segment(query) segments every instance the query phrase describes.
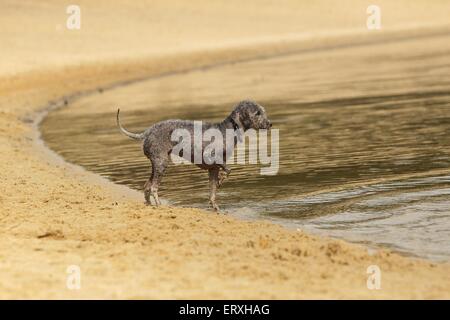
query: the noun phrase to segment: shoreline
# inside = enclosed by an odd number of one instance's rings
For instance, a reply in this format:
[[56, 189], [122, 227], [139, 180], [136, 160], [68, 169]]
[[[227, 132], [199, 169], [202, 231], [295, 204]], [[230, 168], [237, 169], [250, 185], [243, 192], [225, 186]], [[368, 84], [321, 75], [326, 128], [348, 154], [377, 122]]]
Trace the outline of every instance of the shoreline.
[[[328, 43], [324, 46], [291, 50], [290, 47], [294, 47], [303, 42], [296, 41], [286, 45], [289, 49], [285, 52], [279, 49], [276, 53], [261, 56], [257, 54], [241, 59], [226, 61], [218, 61], [207, 64], [158, 73], [127, 80], [119, 80], [101, 89], [97, 86], [72, 94], [65, 95], [53, 101], [43, 108], [34, 118], [33, 127], [38, 151], [48, 155], [54, 164], [67, 164], [70, 169], [81, 172], [89, 177], [86, 181], [100, 184], [113, 189], [118, 192], [119, 196], [127, 196], [140, 202], [142, 198], [141, 192], [125, 185], [117, 184], [98, 174], [90, 171], [80, 165], [68, 162], [63, 157], [46, 145], [45, 141], [41, 138], [40, 125], [48, 114], [61, 108], [75, 108], [72, 104], [78, 100], [95, 95], [100, 95], [106, 92], [136, 84], [189, 73], [214, 69], [229, 65], [234, 65], [268, 59], [275, 59], [292, 55], [306, 54], [330, 50], [330, 48], [338, 50], [344, 48], [376, 45], [398, 41], [411, 41], [423, 37], [439, 37], [445, 33], [440, 30], [431, 29], [409, 38], [408, 34], [415, 31], [409, 30], [385, 34], [382, 39], [376, 39], [372, 41], [353, 42], [350, 40], [352, 35], [346, 34], [343, 38], [339, 37], [333, 40], [339, 44]], [[416, 178], [440, 175], [449, 175], [450, 169], [435, 169], [431, 171], [411, 173], [406, 174], [380, 177], [368, 181], [353, 183], [354, 187], [363, 186], [396, 181], [408, 178]], [[339, 239], [350, 243], [362, 245], [371, 250], [387, 249], [407, 258], [420, 259], [435, 263], [446, 263], [446, 261], [433, 260], [418, 256], [411, 252], [397, 251], [388, 247], [374, 243], [369, 244], [364, 242], [352, 241], [338, 236], [333, 239]], [[342, 191], [342, 187], [336, 186], [302, 194], [298, 198], [304, 198], [328, 192]], [[244, 221], [265, 221], [264, 218], [245, 217], [240, 215], [232, 215], [232, 217]], [[279, 225], [291, 231], [299, 227], [267, 219], [272, 223]], [[321, 237], [328, 235], [315, 232], [311, 234]], [[166, 206], [170, 206], [171, 204], [163, 200]]]
[[[14, 92], [14, 84], [0, 81], [0, 92], [9, 92], [0, 96], [1, 105], [9, 106], [0, 112], [0, 140], [5, 150], [0, 157], [6, 174], [1, 186], [6, 191], [0, 198], [0, 207], [5, 214], [1, 217], [0, 227], [2, 231], [0, 252], [4, 258], [0, 265], [3, 271], [0, 280], [0, 298], [244, 298], [263, 299], [276, 298], [448, 298], [450, 293], [449, 263], [437, 264], [422, 260], [403, 257], [384, 249], [374, 251], [359, 245], [289, 230], [271, 223], [260, 221], [247, 222], [197, 209], [168, 207], [154, 208], [144, 206], [139, 192], [125, 193], [127, 187], [119, 186], [80, 167], [66, 162], [39, 139], [38, 125], [46, 113], [38, 106], [47, 104], [56, 108], [75, 95], [113, 86], [116, 81], [132, 81], [146, 73], [188, 66], [240, 55], [238, 48], [230, 51], [173, 57], [164, 63], [151, 59], [133, 64], [73, 68], [69, 70], [31, 73], [20, 80], [24, 86], [17, 86]], [[65, 286], [66, 266], [78, 263], [83, 271], [83, 290], [70, 292]], [[378, 264], [383, 272], [383, 290], [368, 290], [366, 268]], [[33, 195], [22, 202], [21, 194]], [[34, 152], [22, 152], [30, 149]]]

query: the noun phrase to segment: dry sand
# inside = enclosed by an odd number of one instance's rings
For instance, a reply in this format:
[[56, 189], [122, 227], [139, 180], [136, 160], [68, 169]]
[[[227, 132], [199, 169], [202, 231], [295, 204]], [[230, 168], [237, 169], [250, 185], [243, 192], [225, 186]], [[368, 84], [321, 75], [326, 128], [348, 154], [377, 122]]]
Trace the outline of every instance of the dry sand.
[[[0, 166], [0, 298], [450, 298], [450, 266], [402, 257], [386, 250], [370, 251], [366, 248], [336, 240], [316, 237], [263, 222], [246, 222], [200, 210], [165, 207], [155, 208], [144, 206], [140, 195], [105, 181], [55, 157], [40, 143], [35, 125], [41, 111], [62, 97], [125, 80], [261, 54], [261, 52], [279, 52], [303, 45], [298, 39], [332, 29], [363, 30], [365, 25], [365, 4], [359, 1], [343, 1], [337, 9], [332, 2], [318, 1], [311, 5], [288, 2], [256, 1], [215, 3], [200, 1], [189, 5], [184, 1], [149, 1], [139, 5], [102, 1], [78, 1], [82, 8], [82, 30], [74, 34], [64, 29], [66, 4], [58, 1], [22, 2], [2, 1], [0, 11]], [[387, 18], [382, 25], [385, 29], [446, 23], [448, 19], [445, 2], [407, 1], [379, 1]], [[68, 290], [66, 286], [66, 270], [69, 265], [79, 265], [82, 273], [81, 290]], [[382, 270], [382, 289], [368, 291], [366, 268], [377, 264]]]

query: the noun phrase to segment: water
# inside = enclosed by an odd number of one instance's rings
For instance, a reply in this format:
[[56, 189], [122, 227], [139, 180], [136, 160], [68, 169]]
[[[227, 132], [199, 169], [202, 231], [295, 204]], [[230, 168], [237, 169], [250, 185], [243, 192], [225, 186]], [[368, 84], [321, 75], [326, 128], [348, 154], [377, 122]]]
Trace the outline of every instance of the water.
[[[260, 165], [231, 165], [232, 173], [219, 192], [219, 203], [225, 212], [247, 219], [263, 218], [285, 225], [366, 244], [386, 246], [402, 253], [448, 262], [450, 254], [450, 36], [442, 36], [396, 43], [384, 43], [284, 56], [233, 64], [140, 82], [82, 98], [67, 108], [51, 113], [42, 124], [43, 137], [49, 146], [71, 162], [79, 164], [116, 182], [141, 190], [150, 173], [150, 164], [143, 154], [139, 144], [120, 135], [115, 124], [116, 105], [121, 107], [122, 124], [132, 131], [139, 131], [160, 120], [172, 118], [220, 121], [230, 112], [234, 103], [243, 98], [252, 97], [265, 106], [273, 125], [280, 130], [280, 170], [276, 176], [263, 176], [259, 174]], [[161, 186], [160, 196], [173, 205], [208, 208], [208, 174], [192, 165], [170, 166]]]

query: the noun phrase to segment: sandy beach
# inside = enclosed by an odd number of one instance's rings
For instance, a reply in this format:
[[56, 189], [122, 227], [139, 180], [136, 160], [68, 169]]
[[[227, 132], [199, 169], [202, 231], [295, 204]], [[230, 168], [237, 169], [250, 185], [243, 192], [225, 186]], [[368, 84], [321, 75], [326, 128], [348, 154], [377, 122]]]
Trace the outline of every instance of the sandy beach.
[[[281, 3], [268, 1], [263, 5], [258, 1], [212, 3], [201, 0], [188, 3], [181, 1], [145, 1], [132, 5], [124, 1], [77, 1], [82, 11], [81, 30], [66, 30], [66, 2], [46, 0], [39, 3], [4, 1], [0, 4], [0, 167], [0, 298], [51, 299], [83, 298], [160, 299], [168, 298], [185, 299], [324, 299], [337, 298], [360, 299], [450, 299], [450, 264], [403, 257], [384, 249], [376, 250], [338, 240], [311, 235], [299, 230], [289, 230], [265, 221], [248, 222], [198, 209], [144, 206], [141, 193], [114, 184], [63, 160], [47, 148], [39, 138], [38, 123], [49, 110], [63, 105], [77, 95], [129, 81], [167, 73], [324, 45], [339, 29], [342, 37], [366, 37], [366, 4], [359, 1], [344, 1], [335, 9], [329, 1], [319, 1], [312, 5], [288, 0]], [[383, 32], [417, 35], [431, 31], [448, 32], [448, 2], [436, 1], [430, 4], [425, 1], [378, 1], [384, 12]], [[382, 286], [380, 290], [368, 290], [366, 268], [376, 264], [382, 270]], [[81, 290], [69, 290], [66, 285], [67, 267], [78, 265], [81, 271]], [[384, 33], [372, 37], [383, 37]]]

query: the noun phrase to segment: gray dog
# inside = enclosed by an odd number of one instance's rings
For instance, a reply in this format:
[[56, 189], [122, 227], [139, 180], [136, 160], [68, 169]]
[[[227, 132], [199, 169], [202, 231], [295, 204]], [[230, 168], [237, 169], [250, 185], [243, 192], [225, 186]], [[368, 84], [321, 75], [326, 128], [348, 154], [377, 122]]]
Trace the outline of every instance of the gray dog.
[[[169, 164], [170, 155], [174, 147], [178, 142], [172, 140], [172, 134], [175, 129], [186, 129], [193, 139], [194, 133], [194, 121], [184, 120], [167, 120], [154, 124], [142, 133], [138, 134], [129, 132], [121, 126], [119, 119], [120, 108], [117, 113], [117, 125], [122, 133], [131, 138], [137, 140], [143, 140], [143, 149], [144, 153], [151, 162], [152, 166], [152, 172], [150, 177], [145, 184], [144, 189], [145, 199], [147, 204], [151, 204], [150, 199], [150, 195], [154, 198], [156, 206], [160, 204], [158, 196], [158, 188], [166, 169]], [[272, 125], [266, 115], [264, 108], [255, 102], [246, 100], [240, 102], [234, 109], [229, 116], [219, 123], [210, 123], [202, 122], [202, 131], [204, 132], [209, 129], [216, 129], [220, 131], [223, 137], [226, 137], [226, 130], [234, 130], [232, 149], [242, 137], [240, 133], [252, 129], [269, 129]], [[227, 156], [231, 154], [224, 146], [223, 151], [223, 159], [222, 163], [217, 163], [205, 162], [202, 157], [201, 163], [196, 163], [200, 168], [208, 170], [209, 176], [210, 195], [209, 200], [214, 210], [218, 211], [219, 208], [216, 202], [216, 193], [225, 178], [230, 174], [230, 170], [226, 165]], [[193, 163], [194, 163], [194, 158], [192, 151], [189, 156], [179, 154], [184, 158]], [[206, 148], [206, 143], [202, 142], [202, 149]]]

